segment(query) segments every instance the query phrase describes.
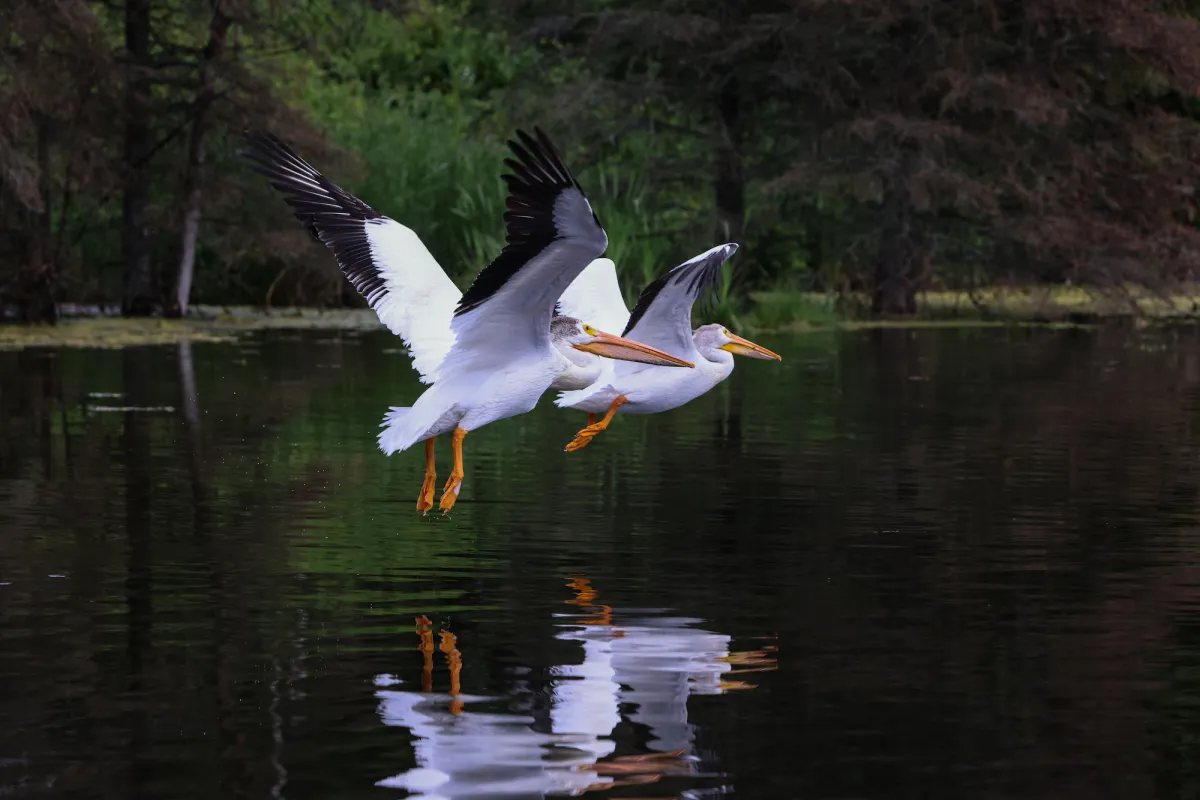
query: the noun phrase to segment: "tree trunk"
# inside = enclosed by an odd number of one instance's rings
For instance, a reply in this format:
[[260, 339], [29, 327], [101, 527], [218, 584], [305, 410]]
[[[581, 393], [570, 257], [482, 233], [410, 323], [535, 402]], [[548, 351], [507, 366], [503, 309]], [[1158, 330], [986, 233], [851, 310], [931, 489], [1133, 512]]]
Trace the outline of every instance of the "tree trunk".
[[150, 149], [149, 101], [150, 83], [147, 73], [150, 43], [150, 0], [125, 0], [125, 43], [128, 57], [125, 104], [124, 189], [122, 212], [122, 245], [124, 262], [122, 312], [125, 316], [146, 316], [153, 310], [149, 251], [145, 227], [149, 194], [147, 176], [143, 162]]
[[871, 310], [872, 316], [895, 315], [912, 315], [916, 310], [913, 269], [919, 260], [919, 244], [915, 238], [909, 180], [912, 168], [910, 156], [905, 155], [887, 177], [884, 191], [879, 249], [875, 268]]
[[715, 201], [717, 217], [717, 240], [740, 243], [744, 232], [745, 214], [745, 178], [741, 150], [740, 103], [735, 80], [729, 77], [719, 91], [717, 98], [717, 111], [722, 136], [717, 155], [715, 186]]
[[173, 299], [167, 309], [167, 315], [177, 317], [187, 314], [194, 274], [196, 244], [201, 218], [203, 168], [206, 156], [207, 113], [214, 97], [217, 62], [224, 53], [227, 35], [233, 20], [222, 10], [222, 0], [215, 0], [213, 8], [209, 39], [202, 56], [202, 70], [195, 103], [195, 108], [189, 140], [184, 192], [185, 202], [180, 257]]
[[50, 121], [40, 114], [35, 116], [36, 161], [39, 174], [38, 181], [41, 209], [29, 211], [30, 221], [27, 242], [26, 264], [18, 293], [19, 312], [21, 320], [28, 323], [55, 323], [57, 318], [55, 301], [56, 271], [51, 245], [52, 232], [50, 198]]

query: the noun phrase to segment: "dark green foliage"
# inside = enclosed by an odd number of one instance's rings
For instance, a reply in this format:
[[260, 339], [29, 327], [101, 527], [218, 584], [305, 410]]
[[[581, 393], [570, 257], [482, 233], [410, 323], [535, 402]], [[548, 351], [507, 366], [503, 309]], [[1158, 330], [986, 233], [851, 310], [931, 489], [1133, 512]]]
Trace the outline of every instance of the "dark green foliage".
[[[629, 302], [661, 272], [722, 241], [738, 241], [716, 314], [735, 319], [756, 291], [868, 290], [879, 314], [911, 311], [917, 290], [1008, 283], [1138, 284], [1156, 288], [1196, 278], [1200, 257], [1195, 217], [1200, 170], [1200, 34], [1195, 3], [1162, 6], [1142, 0], [1002, 2], [758, 0], [734, 4], [704, 0], [516, 1], [500, 5], [424, 0], [409, 3], [356, 0], [127, 0], [111, 3], [17, 1], [0, 11], [0, 306], [32, 319], [53, 317], [55, 301], [104, 302], [140, 314], [173, 304], [187, 209], [201, 207], [192, 301], [204, 303], [343, 305], [361, 303], [329, 258], [234, 154], [243, 128], [269, 128], [338, 184], [417, 231], [454, 280], [464, 287], [503, 246], [501, 161], [513, 129], [541, 124], [560, 145], [607, 229]], [[212, 48], [215, 19], [228, 21], [221, 48]]]

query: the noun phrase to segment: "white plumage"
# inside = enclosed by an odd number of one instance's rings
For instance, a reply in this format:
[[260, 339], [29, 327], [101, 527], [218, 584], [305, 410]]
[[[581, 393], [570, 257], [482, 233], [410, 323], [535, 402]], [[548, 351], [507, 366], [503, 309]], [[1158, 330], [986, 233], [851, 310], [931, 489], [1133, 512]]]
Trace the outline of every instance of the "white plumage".
[[630, 313], [624, 302], [614, 262], [606, 256], [595, 260], [574, 280], [559, 298], [559, 306], [565, 314], [587, 320], [604, 330], [614, 331], [623, 330], [628, 322]]
[[643, 290], [631, 315], [625, 306], [611, 259], [594, 260], [563, 294], [558, 303], [564, 314], [588, 313], [591, 319], [602, 319], [615, 330], [620, 326], [626, 337], [696, 364], [694, 371], [659, 371], [640, 369], [640, 365], [594, 361], [593, 368], [599, 373], [593, 383], [584, 389], [560, 392], [555, 405], [588, 413], [590, 418], [604, 412], [604, 419], [589, 423], [566, 448], [570, 451], [579, 449], [606, 428], [615, 413], [652, 414], [674, 409], [709, 391], [732, 373], [734, 353], [755, 358], [779, 360], [781, 356], [731, 333], [721, 325], [706, 325], [693, 331], [691, 325], [692, 306], [703, 291], [716, 285], [725, 262], [739, 247], [731, 242], [710, 249], [662, 275]]
[[413, 230], [389, 218], [381, 217], [364, 222], [373, 262], [377, 266], [384, 284], [370, 304], [383, 324], [404, 341], [422, 382], [430, 384], [434, 382], [436, 370], [456, 340], [451, 328], [455, 308], [463, 296]]

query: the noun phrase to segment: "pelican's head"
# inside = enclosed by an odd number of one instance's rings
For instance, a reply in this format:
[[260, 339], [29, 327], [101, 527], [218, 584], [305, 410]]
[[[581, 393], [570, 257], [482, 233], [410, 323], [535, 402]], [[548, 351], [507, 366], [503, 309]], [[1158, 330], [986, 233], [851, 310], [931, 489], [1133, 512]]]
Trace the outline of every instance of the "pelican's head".
[[618, 360], [631, 361], [656, 365], [694, 368], [694, 364], [644, 344], [596, 329], [590, 325], [572, 317], [557, 316], [552, 319], [550, 334], [551, 343], [560, 349], [570, 348], [599, 356]]
[[707, 358], [711, 355], [716, 355], [720, 351], [762, 360], [781, 360], [781, 356], [761, 346], [728, 331], [727, 327], [717, 324], [709, 324], [694, 330], [693, 341], [698, 351]]

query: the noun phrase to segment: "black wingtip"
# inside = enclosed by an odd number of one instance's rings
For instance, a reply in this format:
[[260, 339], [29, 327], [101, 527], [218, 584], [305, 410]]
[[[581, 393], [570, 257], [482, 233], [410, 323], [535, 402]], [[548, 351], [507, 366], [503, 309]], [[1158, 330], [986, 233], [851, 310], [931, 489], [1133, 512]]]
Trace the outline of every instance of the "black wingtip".
[[716, 291], [724, 264], [739, 248], [738, 243], [727, 243], [713, 248], [684, 262], [661, 275], [644, 288], [638, 298], [622, 336], [628, 336], [649, 309], [662, 290], [673, 283], [686, 281], [686, 288], [693, 296], [693, 304], [703, 295], [712, 296]]
[[[505, 205], [506, 247], [480, 274], [460, 299], [455, 314], [460, 315], [471, 311], [492, 296], [535, 255], [553, 242], [559, 234], [554, 221], [554, 203], [561, 193], [573, 189], [583, 192], [580, 184], [563, 161], [558, 149], [540, 126], [534, 126], [532, 135], [524, 129], [517, 129], [507, 144], [512, 156], [503, 160], [508, 171], [501, 176], [508, 190]], [[597, 226], [601, 226], [593, 211]]]
[[384, 219], [379, 212], [339, 187], [310, 165], [280, 139], [268, 131], [244, 131], [243, 138], [247, 149], [239, 152], [250, 162], [250, 168], [267, 178], [270, 185], [281, 194], [296, 218], [313, 237], [332, 250], [342, 272], [372, 308], [376, 309], [387, 293], [387, 282], [374, 256], [366, 229], [367, 222]]
[[239, 155], [250, 158], [261, 157], [267, 154], [271, 151], [280, 152], [292, 158], [300, 158], [283, 141], [273, 134], [267, 131], [255, 129], [244, 129], [241, 136], [243, 147], [237, 151]]

